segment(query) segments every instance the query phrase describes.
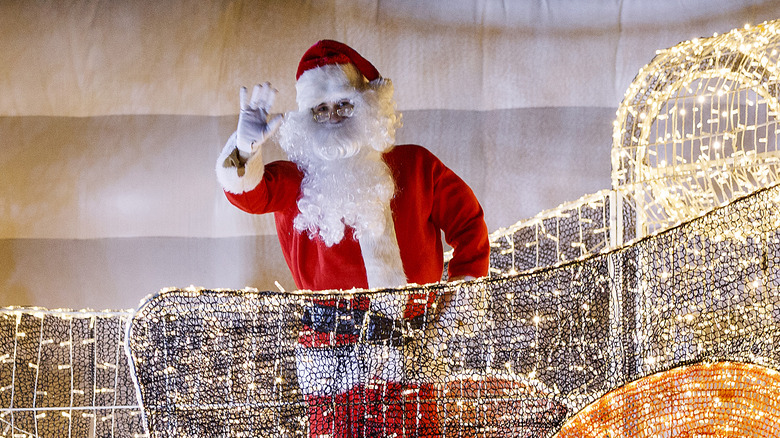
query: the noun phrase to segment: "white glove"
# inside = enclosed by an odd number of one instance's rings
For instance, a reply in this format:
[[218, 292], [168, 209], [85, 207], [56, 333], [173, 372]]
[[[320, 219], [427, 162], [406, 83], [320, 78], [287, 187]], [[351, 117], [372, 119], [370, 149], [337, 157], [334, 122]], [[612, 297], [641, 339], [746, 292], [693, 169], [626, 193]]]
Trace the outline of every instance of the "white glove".
[[243, 158], [247, 158], [279, 127], [284, 117], [280, 114], [276, 115], [269, 119], [268, 111], [273, 103], [277, 90], [273, 89], [268, 82], [254, 86], [251, 98], [247, 103], [247, 90], [244, 86], [240, 88], [240, 111], [236, 134], [237, 146]]

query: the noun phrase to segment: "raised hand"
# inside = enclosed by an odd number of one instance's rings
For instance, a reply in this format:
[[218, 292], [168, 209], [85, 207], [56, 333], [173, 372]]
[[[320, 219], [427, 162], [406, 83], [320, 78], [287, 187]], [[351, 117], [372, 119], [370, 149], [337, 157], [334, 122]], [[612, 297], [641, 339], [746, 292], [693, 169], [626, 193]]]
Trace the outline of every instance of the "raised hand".
[[249, 156], [278, 128], [284, 117], [280, 114], [269, 118], [268, 111], [272, 105], [277, 91], [271, 87], [270, 83], [254, 85], [251, 97], [247, 102], [247, 90], [244, 86], [240, 88], [240, 112], [236, 134], [237, 146], [242, 155]]

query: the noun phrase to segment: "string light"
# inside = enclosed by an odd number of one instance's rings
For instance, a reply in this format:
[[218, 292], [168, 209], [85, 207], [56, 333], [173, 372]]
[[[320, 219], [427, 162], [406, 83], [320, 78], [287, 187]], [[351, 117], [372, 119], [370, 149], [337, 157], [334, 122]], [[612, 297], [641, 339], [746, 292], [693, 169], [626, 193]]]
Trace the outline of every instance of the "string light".
[[141, 411], [132, 382], [124, 348], [125, 327], [134, 312], [128, 311], [55, 310], [10, 307], [0, 309], [0, 437], [66, 436], [87, 437], [92, 430], [95, 435], [110, 437], [118, 436], [148, 437], [143, 428]]
[[[653, 61], [643, 68], [628, 89], [613, 126], [613, 157], [622, 157], [613, 161], [613, 189], [634, 198], [643, 214], [637, 225], [637, 236], [641, 237], [667, 228], [688, 218], [696, 217], [732, 199], [778, 182], [777, 135], [767, 142], [767, 134], [777, 130], [776, 117], [779, 103], [776, 96], [777, 78], [778, 22], [767, 22], [707, 38], [695, 39], [658, 52]], [[656, 166], [649, 156], [667, 156]], [[671, 173], [665, 169], [673, 160], [679, 163]], [[701, 118], [701, 111], [713, 113], [712, 118]], [[753, 154], [749, 160], [742, 159], [748, 154]], [[715, 154], [711, 153], [709, 145], [713, 146]]]

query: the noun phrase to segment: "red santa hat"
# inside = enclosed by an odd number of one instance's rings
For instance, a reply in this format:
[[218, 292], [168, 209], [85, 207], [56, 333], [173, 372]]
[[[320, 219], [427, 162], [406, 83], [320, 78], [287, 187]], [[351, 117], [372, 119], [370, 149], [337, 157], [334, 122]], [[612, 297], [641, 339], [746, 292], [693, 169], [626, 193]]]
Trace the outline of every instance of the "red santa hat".
[[331, 40], [321, 40], [306, 51], [299, 64], [296, 76], [297, 103], [300, 111], [311, 108], [323, 102], [334, 102], [352, 96], [369, 88], [377, 89], [385, 84], [389, 85], [389, 81], [381, 77], [377, 69], [356, 51], [345, 44]]
[[295, 80], [299, 80], [303, 73], [313, 68], [336, 64], [353, 64], [361, 74], [370, 82], [380, 77], [379, 73], [376, 68], [356, 51], [345, 44], [332, 40], [321, 40], [315, 44], [305, 52], [299, 64]]

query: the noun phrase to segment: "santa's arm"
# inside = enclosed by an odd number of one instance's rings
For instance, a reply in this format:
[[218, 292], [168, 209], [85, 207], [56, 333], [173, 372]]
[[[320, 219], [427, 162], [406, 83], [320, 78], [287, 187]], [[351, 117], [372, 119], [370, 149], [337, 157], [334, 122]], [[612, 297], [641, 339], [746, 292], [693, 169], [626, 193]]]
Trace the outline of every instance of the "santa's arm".
[[485, 276], [488, 271], [490, 246], [487, 228], [484, 219], [484, 212], [472, 190], [464, 181], [448, 168], [439, 162], [435, 168], [434, 177], [434, 201], [432, 213], [432, 218], [439, 228], [444, 232], [445, 240], [453, 249], [453, 256], [448, 265], [448, 272], [450, 281], [469, 279]]
[[216, 167], [217, 179], [227, 192], [237, 194], [246, 192], [256, 187], [262, 178], [264, 170], [261, 153], [261, 145], [278, 127], [282, 121], [281, 114], [270, 117], [268, 112], [273, 103], [277, 91], [271, 87], [269, 83], [254, 86], [251, 98], [247, 100], [247, 91], [245, 87], [240, 87], [240, 113], [236, 132], [229, 139], [217, 160]]
[[[433, 218], [444, 232], [446, 242], [453, 247], [453, 256], [448, 265], [449, 281], [471, 280], [488, 274], [490, 244], [483, 211], [471, 188], [453, 172], [442, 164], [435, 173]], [[447, 288], [439, 298], [438, 309], [438, 327], [443, 333], [472, 335], [481, 330], [486, 304], [483, 294], [484, 289], [477, 285], [472, 287]]]
[[246, 154], [240, 151], [236, 145], [236, 133], [233, 133], [223, 148], [216, 162], [215, 169], [218, 181], [226, 192], [237, 194], [248, 192], [255, 188], [261, 182], [264, 172], [264, 166], [260, 147], [254, 153]]
[[[444, 233], [444, 239], [453, 249], [452, 258], [448, 264], [449, 281], [471, 280], [487, 275], [490, 261], [490, 242], [482, 208], [470, 187], [452, 171], [440, 162], [434, 168], [434, 201], [431, 216]], [[485, 313], [487, 306], [482, 285], [447, 287], [437, 303], [435, 328], [445, 337], [458, 334], [472, 336], [481, 331], [486, 320]]]

